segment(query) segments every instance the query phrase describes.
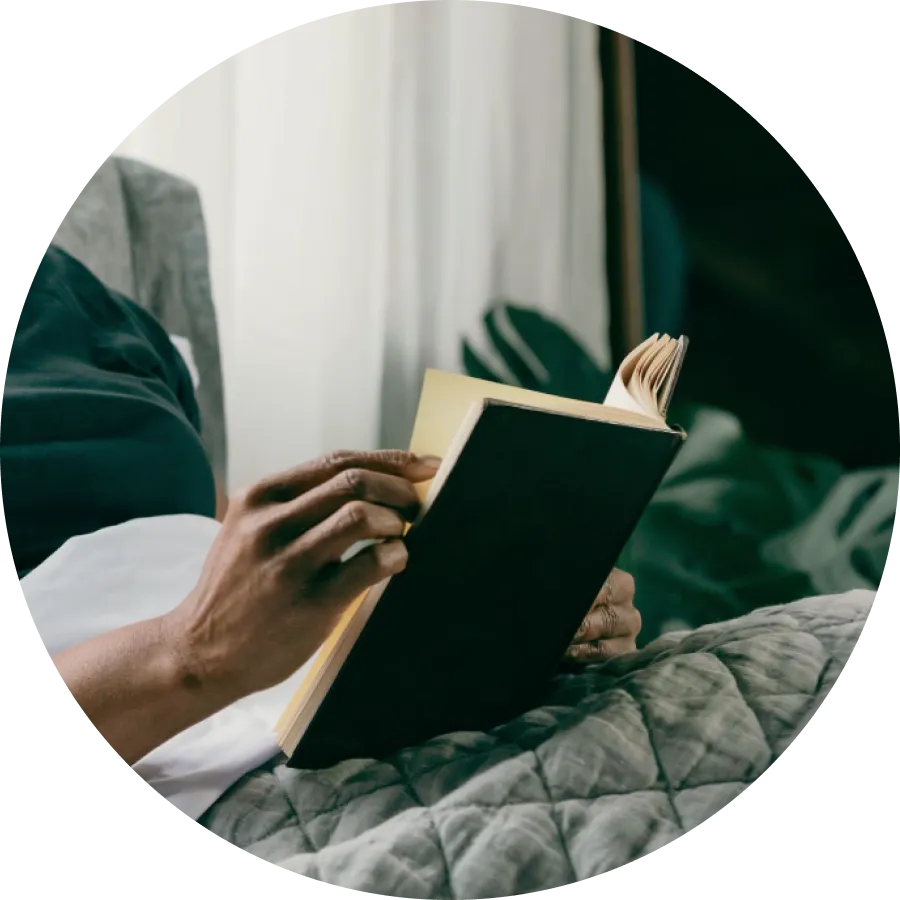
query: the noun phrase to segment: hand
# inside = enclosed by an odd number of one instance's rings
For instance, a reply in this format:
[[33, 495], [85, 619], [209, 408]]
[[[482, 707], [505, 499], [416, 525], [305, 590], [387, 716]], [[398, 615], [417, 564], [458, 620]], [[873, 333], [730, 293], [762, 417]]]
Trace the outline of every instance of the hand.
[[[166, 619], [165, 628], [178, 653], [185, 686], [210, 690], [229, 702], [280, 683], [305, 663], [325, 640], [348, 605], [367, 588], [405, 568], [408, 553], [401, 539], [406, 525], [418, 513], [419, 501], [413, 483], [433, 479], [439, 461], [397, 451], [370, 453], [335, 453], [263, 481], [231, 500], [220, 531], [208, 555], [196, 589]], [[357, 541], [380, 540], [343, 562], [342, 557]]]
[[641, 628], [641, 617], [634, 605], [635, 587], [632, 576], [618, 569], [614, 569], [584, 620], [566, 654], [567, 661], [586, 664], [606, 661], [616, 656], [636, 650], [636, 640]]

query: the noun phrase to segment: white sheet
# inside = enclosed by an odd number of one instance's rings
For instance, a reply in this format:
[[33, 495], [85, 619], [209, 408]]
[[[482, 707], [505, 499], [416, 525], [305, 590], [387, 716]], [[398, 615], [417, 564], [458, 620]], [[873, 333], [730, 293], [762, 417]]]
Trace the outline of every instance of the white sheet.
[[[216, 521], [194, 516], [168, 516], [134, 521], [71, 540], [22, 581], [23, 592], [42, 639], [51, 656], [74, 644], [128, 624], [157, 616], [175, 607], [195, 586], [206, 554], [220, 527]], [[286, 682], [273, 689], [248, 697], [170, 740], [133, 766], [136, 772], [176, 806], [195, 820], [242, 776], [278, 753], [272, 728], [310, 663]]]
[[192, 382], [194, 390], [197, 391], [200, 386], [200, 375], [195, 360], [192, 346], [189, 339], [185, 337], [177, 335], [169, 335], [171, 341], [179, 352], [189, 372]]

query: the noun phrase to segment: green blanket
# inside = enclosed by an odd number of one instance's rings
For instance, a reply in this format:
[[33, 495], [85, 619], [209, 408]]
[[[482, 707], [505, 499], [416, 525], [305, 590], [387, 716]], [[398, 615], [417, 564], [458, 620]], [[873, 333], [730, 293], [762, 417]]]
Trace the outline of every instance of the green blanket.
[[[696, 627], [741, 616], [756, 608], [786, 602], [811, 595], [877, 588], [885, 565], [898, 497], [898, 473], [896, 467], [849, 472], [833, 461], [755, 445], [746, 438], [737, 419], [723, 410], [676, 409], [670, 417], [688, 432], [688, 441], [636, 530], [618, 565], [634, 574], [643, 624], [641, 639], [645, 644], [665, 631]], [[536, 313], [500, 302], [483, 318], [489, 357], [463, 343], [463, 362], [469, 375], [519, 384], [526, 388], [601, 402], [612, 377], [598, 368], [565, 330]]]
[[694, 627], [743, 615], [754, 609], [817, 594], [839, 593], [856, 588], [877, 589], [886, 561], [898, 495], [898, 472], [894, 469], [847, 472], [833, 462], [755, 446], [744, 438], [738, 422], [731, 415], [715, 410], [698, 410], [684, 423], [689, 436], [686, 446], [642, 519], [619, 564], [635, 576], [644, 626], [641, 639], [645, 642], [668, 630]]

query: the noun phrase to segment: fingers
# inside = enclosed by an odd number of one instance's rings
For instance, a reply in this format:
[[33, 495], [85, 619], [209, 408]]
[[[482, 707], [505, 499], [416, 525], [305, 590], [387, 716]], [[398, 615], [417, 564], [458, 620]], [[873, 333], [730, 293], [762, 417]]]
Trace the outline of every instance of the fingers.
[[569, 661], [584, 664], [588, 664], [604, 662], [624, 654], [636, 652], [636, 643], [633, 637], [619, 637], [587, 643], [572, 644], [566, 652], [566, 657]]
[[630, 603], [622, 606], [604, 605], [596, 606], [584, 620], [575, 638], [575, 642], [579, 643], [624, 637], [636, 637], [641, 627], [641, 619], [639, 611]]
[[618, 569], [613, 569], [595, 601], [594, 607], [604, 605], [619, 606], [633, 603], [635, 592], [635, 585], [633, 577], [628, 573]]
[[339, 451], [325, 455], [288, 471], [263, 479], [247, 492], [247, 504], [254, 506], [288, 501], [326, 482], [347, 470], [360, 469], [401, 477], [415, 483], [433, 478], [440, 463], [436, 457], [420, 457], [408, 452], [391, 450], [369, 452]]
[[392, 540], [366, 548], [347, 561], [336, 566], [317, 586], [317, 592], [324, 598], [351, 598], [356, 597], [377, 583], [402, 571], [406, 566], [408, 558], [406, 546], [400, 541]]
[[582, 623], [574, 639], [577, 642], [593, 641], [604, 638], [612, 638], [631, 635], [636, 636], [640, 630], [640, 614], [634, 607], [635, 586], [633, 576], [621, 570], [614, 569], [603, 586], [591, 610]]
[[348, 468], [324, 483], [285, 503], [273, 505], [267, 513], [271, 518], [272, 538], [283, 544], [289, 543], [311, 528], [327, 519], [348, 503], [358, 501], [394, 510], [406, 521], [413, 521], [419, 509], [420, 501], [413, 484], [404, 478], [359, 468]]
[[402, 537], [406, 529], [406, 521], [394, 510], [357, 499], [343, 505], [325, 520], [306, 531], [285, 549], [285, 558], [311, 574], [338, 562], [353, 545], [365, 541], [376, 541]]
[[584, 620], [566, 654], [568, 661], [583, 664], [600, 663], [625, 653], [635, 652], [636, 640], [641, 628], [641, 617], [634, 605], [635, 586], [633, 578], [627, 573], [620, 570], [613, 570], [600, 592], [591, 610]]

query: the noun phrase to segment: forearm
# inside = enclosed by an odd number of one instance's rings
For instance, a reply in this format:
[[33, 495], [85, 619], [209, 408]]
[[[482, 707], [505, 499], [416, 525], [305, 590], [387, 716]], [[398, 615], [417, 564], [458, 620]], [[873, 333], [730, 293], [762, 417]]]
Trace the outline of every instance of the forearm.
[[234, 698], [208, 684], [202, 684], [192, 677], [183, 662], [167, 619], [162, 617], [116, 630], [66, 650], [54, 658], [54, 663], [79, 705], [107, 741], [131, 765], [169, 739], [228, 705]]

